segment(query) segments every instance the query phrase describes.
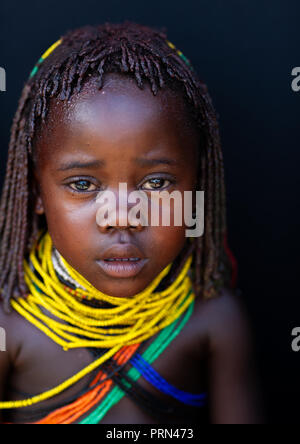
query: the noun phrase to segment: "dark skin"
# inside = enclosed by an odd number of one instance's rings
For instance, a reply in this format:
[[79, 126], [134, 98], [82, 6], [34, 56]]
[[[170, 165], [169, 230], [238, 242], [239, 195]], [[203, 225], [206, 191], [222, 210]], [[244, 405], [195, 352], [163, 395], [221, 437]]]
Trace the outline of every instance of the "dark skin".
[[[127, 183], [128, 191], [143, 190], [149, 193], [156, 190], [183, 191], [194, 190], [196, 186], [199, 137], [189, 118], [181, 97], [163, 90], [154, 98], [148, 86], [141, 91], [133, 80], [115, 75], [108, 75], [102, 91], [95, 91], [93, 80], [87, 84], [81, 94], [72, 98], [70, 103], [52, 102], [50, 115], [37, 140], [36, 190], [37, 194], [36, 213], [46, 215], [48, 230], [57, 249], [69, 263], [100, 291], [118, 297], [130, 297], [144, 289], [171, 262], [177, 257], [186, 243], [185, 226], [136, 227], [132, 226], [100, 227], [96, 224], [96, 197], [99, 190], [107, 189], [118, 193], [118, 183]], [[250, 327], [242, 305], [228, 289], [223, 288], [217, 298], [206, 301], [196, 300], [194, 313], [182, 332], [156, 361], [153, 367], [170, 383], [183, 390], [194, 393], [210, 392], [210, 422], [215, 423], [254, 423], [259, 421], [254, 372], [250, 364], [253, 354]], [[8, 316], [0, 311], [0, 325], [7, 330], [7, 353], [0, 353], [0, 399], [15, 400], [33, 396], [56, 386], [82, 369], [94, 359], [87, 349], [65, 351], [15, 312]], [[135, 278], [112, 278], [105, 275], [94, 262], [101, 252], [113, 244], [134, 243], [149, 260], [146, 265]], [[101, 423], [156, 423], [160, 422], [125, 396], [103, 419]], [[90, 377], [86, 377], [61, 395], [38, 406], [14, 411], [6, 420], [16, 423], [25, 421], [21, 411], [39, 412], [42, 407], [53, 406], [70, 398], [88, 385]], [[72, 161], [99, 161], [97, 166], [60, 171], [63, 164]], [[160, 399], [178, 405], [175, 401], [157, 391], [141, 378], [140, 384]], [[182, 408], [181, 423], [194, 416], [199, 423], [202, 419], [200, 410], [194, 409], [193, 413]], [[45, 416], [41, 411], [35, 420]], [[72, 190], [84, 190], [75, 194]], [[174, 417], [169, 422], [176, 422]]]

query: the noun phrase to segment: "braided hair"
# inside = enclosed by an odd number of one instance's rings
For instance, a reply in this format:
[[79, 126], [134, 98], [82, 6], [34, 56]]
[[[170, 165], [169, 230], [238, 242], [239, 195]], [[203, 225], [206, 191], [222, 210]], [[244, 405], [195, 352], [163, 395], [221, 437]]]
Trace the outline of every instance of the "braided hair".
[[[234, 274], [234, 258], [227, 245], [225, 188], [223, 159], [220, 142], [217, 118], [206, 86], [197, 76], [188, 59], [167, 40], [166, 31], [152, 28], [131, 22], [127, 21], [121, 24], [106, 23], [99, 26], [87, 26], [67, 33], [39, 60], [23, 90], [13, 122], [4, 184], [0, 204], [0, 290], [5, 310], [9, 311], [11, 297], [24, 297], [29, 293], [24, 279], [23, 260], [29, 253], [40, 229], [46, 227], [46, 216], [36, 214], [34, 210], [36, 198], [33, 188], [33, 178], [32, 169], [36, 160], [36, 152], [34, 142], [38, 129], [45, 122], [52, 97], [66, 102], [72, 95], [79, 94], [83, 86], [91, 77], [96, 78], [98, 89], [102, 88], [104, 74], [112, 72], [128, 74], [134, 78], [139, 88], [143, 88], [144, 82], [149, 82], [152, 92], [155, 96], [161, 88], [170, 88], [181, 93], [187, 106], [191, 111], [203, 140], [200, 156], [197, 190], [205, 190], [205, 232], [203, 236], [194, 239], [192, 243], [193, 254], [194, 286], [196, 293], [205, 298], [214, 297], [221, 285], [229, 284]], [[184, 263], [183, 252], [180, 257], [176, 258], [170, 273], [164, 282], [165, 287], [176, 277]], [[191, 252], [185, 251], [184, 257]]]

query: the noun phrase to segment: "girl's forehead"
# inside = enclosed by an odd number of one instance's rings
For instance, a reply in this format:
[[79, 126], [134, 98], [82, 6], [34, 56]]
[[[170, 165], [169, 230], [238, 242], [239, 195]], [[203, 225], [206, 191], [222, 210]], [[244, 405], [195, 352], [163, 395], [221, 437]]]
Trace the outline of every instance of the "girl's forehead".
[[69, 109], [67, 117], [70, 125], [80, 125], [89, 126], [91, 129], [100, 125], [103, 131], [108, 127], [114, 124], [114, 132], [116, 133], [124, 128], [142, 128], [148, 123], [159, 120], [168, 120], [170, 116], [168, 105], [163, 104], [159, 97], [155, 98], [145, 92], [137, 91], [131, 88], [120, 90], [111, 90], [107, 87], [102, 90], [97, 92], [89, 97], [79, 97], [73, 107]]
[[39, 145], [43, 145], [43, 152], [49, 150], [49, 154], [54, 152], [56, 147], [61, 151], [75, 145], [79, 146], [94, 145], [113, 149], [118, 145], [134, 147], [140, 146], [154, 146], [159, 142], [161, 146], [177, 147], [187, 145], [187, 138], [197, 140], [197, 131], [186, 128], [189, 122], [184, 103], [181, 97], [162, 89], [155, 97], [148, 85], [142, 91], [131, 78], [121, 79], [117, 76], [109, 76], [101, 90], [96, 88], [93, 81], [84, 87], [80, 94], [75, 95], [67, 102], [55, 100], [51, 106], [49, 116], [43, 131], [41, 131]]
[[88, 83], [79, 95], [74, 95], [68, 109], [68, 117], [79, 120], [100, 116], [104, 118], [107, 113], [117, 121], [121, 121], [127, 118], [131, 120], [139, 121], [140, 117], [151, 119], [156, 116], [173, 119], [177, 118], [183, 121], [185, 117], [186, 112], [183, 100], [179, 93], [174, 95], [169, 89], [160, 90], [156, 96], [154, 96], [148, 83], [145, 83], [143, 89], [139, 88], [134, 80], [129, 77], [110, 75], [106, 80], [101, 90], [96, 89], [91, 81]]

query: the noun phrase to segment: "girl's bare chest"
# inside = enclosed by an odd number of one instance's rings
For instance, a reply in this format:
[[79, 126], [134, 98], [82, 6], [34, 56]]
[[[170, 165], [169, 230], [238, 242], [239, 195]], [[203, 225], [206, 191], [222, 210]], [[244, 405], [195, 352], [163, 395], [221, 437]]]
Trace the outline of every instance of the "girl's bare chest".
[[[34, 341], [29, 348], [27, 343], [28, 353], [20, 360], [21, 364], [12, 375], [7, 393], [8, 399], [12, 400], [21, 399], [42, 393], [58, 385], [80, 371], [95, 359], [87, 349], [82, 349], [65, 352], [39, 331]], [[170, 385], [185, 392], [197, 394], [207, 391], [207, 345], [204, 337], [201, 342], [201, 336], [193, 334], [193, 329], [186, 327], [169, 345], [164, 351], [150, 366]], [[101, 423], [119, 424], [126, 423], [146, 423], [169, 422], [176, 422], [178, 412], [182, 412], [182, 418], [190, 416], [191, 408], [182, 404], [171, 396], [163, 393], [155, 384], [149, 382], [141, 375], [133, 388], [134, 396], [128, 394], [122, 397], [120, 401], [112, 405], [102, 419]], [[80, 396], [83, 390], [88, 388], [97, 371], [95, 371], [78, 382], [65, 391], [54, 398], [32, 407], [13, 411], [9, 418], [10, 422], [34, 422], [44, 417], [59, 406], [70, 402]], [[164, 410], [172, 410], [176, 412], [175, 416], [169, 413], [165, 415]], [[129, 371], [132, 366], [128, 364], [125, 369]], [[193, 413], [197, 413], [193, 407]], [[178, 418], [179, 423], [183, 420]]]

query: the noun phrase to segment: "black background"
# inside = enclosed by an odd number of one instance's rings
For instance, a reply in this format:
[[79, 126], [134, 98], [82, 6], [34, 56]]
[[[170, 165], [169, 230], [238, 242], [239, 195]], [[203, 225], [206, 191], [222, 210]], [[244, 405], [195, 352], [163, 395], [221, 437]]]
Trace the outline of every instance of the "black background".
[[7, 70], [7, 92], [0, 94], [0, 187], [3, 183], [10, 127], [22, 86], [40, 55], [66, 31], [79, 26], [107, 21], [118, 22], [126, 19], [157, 27], [166, 26], [170, 40], [190, 59], [200, 76], [207, 84], [220, 118], [221, 133], [224, 151], [228, 209], [229, 243], [239, 263], [239, 286], [253, 325], [258, 362], [266, 408], [268, 423], [297, 423], [300, 399], [300, 355], [291, 351], [291, 330], [300, 325], [298, 237], [299, 219], [299, 116], [300, 94], [291, 90], [291, 70], [300, 65], [300, 39], [299, 34], [300, 2], [296, 0], [242, 0], [128, 1], [74, 0], [70, 2], [59, 0], [28, 1], [2, 0], [0, 8], [0, 65]]

